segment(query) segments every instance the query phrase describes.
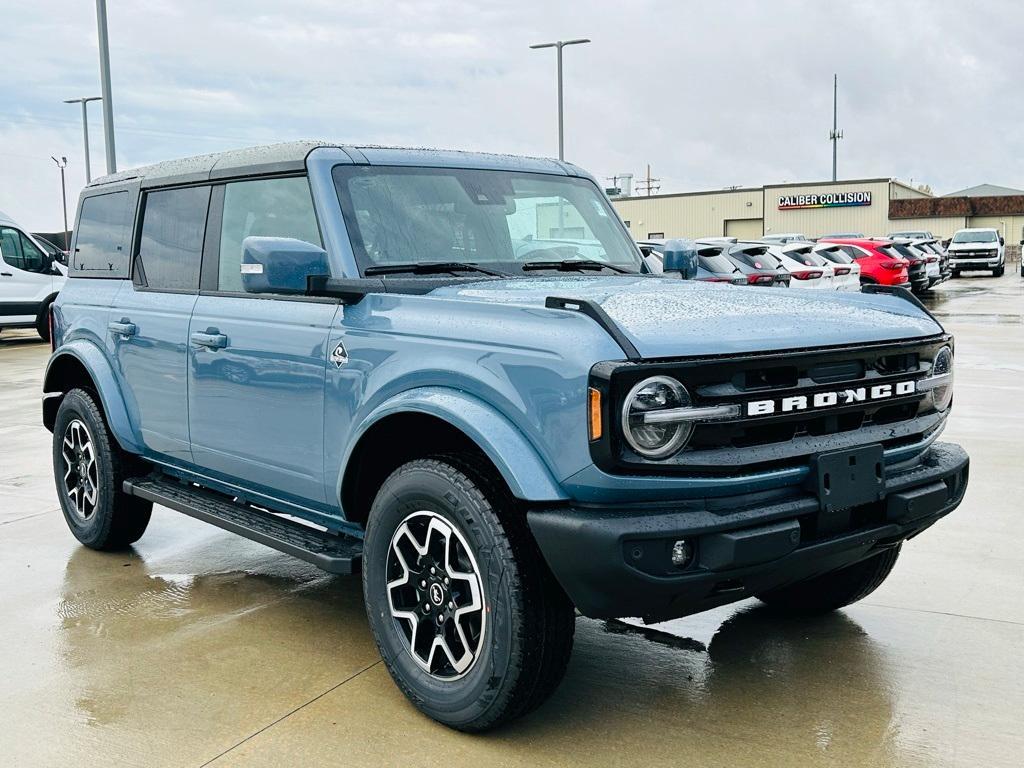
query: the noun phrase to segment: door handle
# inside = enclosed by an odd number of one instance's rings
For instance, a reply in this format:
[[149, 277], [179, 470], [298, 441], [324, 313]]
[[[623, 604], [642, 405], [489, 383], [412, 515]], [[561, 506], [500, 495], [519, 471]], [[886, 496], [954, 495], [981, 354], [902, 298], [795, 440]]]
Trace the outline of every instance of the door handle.
[[214, 350], [227, 347], [228, 343], [226, 335], [215, 333], [194, 332], [190, 336], [190, 341], [194, 346], [203, 347]]
[[108, 323], [108, 330], [124, 339], [134, 336], [137, 332], [137, 326], [129, 321], [125, 318], [118, 322], [112, 322]]
[[9, 272], [0, 272], [0, 276], [7, 277], [13, 277], [13, 274]]

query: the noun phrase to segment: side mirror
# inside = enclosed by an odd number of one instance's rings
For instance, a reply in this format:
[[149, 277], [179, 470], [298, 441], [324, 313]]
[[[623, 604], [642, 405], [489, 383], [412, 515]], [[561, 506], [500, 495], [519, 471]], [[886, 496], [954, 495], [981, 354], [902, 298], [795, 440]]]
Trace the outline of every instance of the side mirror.
[[326, 251], [314, 244], [293, 238], [250, 236], [243, 239], [240, 269], [243, 289], [250, 293], [305, 294], [307, 289], [307, 277], [314, 275], [330, 275]]
[[1003, 236], [1000, 236], [999, 239], [1000, 246], [1005, 245], [1005, 241]]
[[663, 268], [665, 273], [676, 272], [680, 273], [681, 278], [687, 280], [692, 279], [696, 276], [698, 265], [696, 244], [692, 240], [678, 239], [672, 239], [665, 242], [663, 258]]

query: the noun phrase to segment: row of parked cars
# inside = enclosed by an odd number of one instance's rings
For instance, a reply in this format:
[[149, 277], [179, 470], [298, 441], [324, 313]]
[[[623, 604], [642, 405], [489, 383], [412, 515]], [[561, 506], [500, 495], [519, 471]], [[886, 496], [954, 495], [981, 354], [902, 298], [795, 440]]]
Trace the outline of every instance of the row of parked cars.
[[[963, 229], [945, 243], [926, 231], [893, 232], [886, 237], [867, 237], [862, 233], [839, 233], [827, 235], [813, 240], [800, 233], [772, 234], [757, 240], [742, 240], [731, 237], [702, 238], [695, 241], [698, 257], [697, 280], [767, 287], [857, 291], [864, 283], [905, 287], [917, 294], [925, 293], [940, 283], [968, 269], [990, 269], [995, 276], [1001, 276], [1005, 267], [1003, 240], [995, 229]], [[651, 239], [638, 242], [650, 268], [660, 270], [666, 239]]]
[[[858, 291], [864, 283], [904, 286], [920, 294], [949, 277], [949, 269], [941, 264], [945, 256], [930, 242], [902, 243], [894, 241], [852, 237], [820, 240], [766, 238], [755, 241], [745, 241], [734, 238], [709, 238], [696, 240], [699, 267], [696, 280], [773, 287], [826, 290]], [[648, 240], [638, 243], [651, 267], [658, 270], [665, 240]]]

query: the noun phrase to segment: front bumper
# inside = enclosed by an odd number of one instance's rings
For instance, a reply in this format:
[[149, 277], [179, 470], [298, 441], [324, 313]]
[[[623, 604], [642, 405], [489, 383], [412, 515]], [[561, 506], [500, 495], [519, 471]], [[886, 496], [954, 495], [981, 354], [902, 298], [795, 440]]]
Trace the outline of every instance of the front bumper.
[[[637, 616], [649, 621], [661, 621], [701, 611], [855, 563], [921, 532], [960, 504], [967, 486], [969, 462], [966, 452], [955, 444], [935, 443], [916, 466], [886, 475], [884, 496], [880, 501], [852, 509], [825, 513], [816, 495], [801, 489], [782, 489], [726, 498], [637, 505], [577, 505], [532, 509], [527, 513], [530, 528], [556, 578], [583, 615], [598, 618]], [[692, 561], [682, 569], [671, 565], [670, 554], [674, 542], [685, 538], [695, 550]]]
[[951, 268], [960, 270], [981, 269], [989, 269], [998, 267], [1002, 263], [1000, 258], [997, 254], [990, 257], [958, 257], [951, 254], [949, 262]]

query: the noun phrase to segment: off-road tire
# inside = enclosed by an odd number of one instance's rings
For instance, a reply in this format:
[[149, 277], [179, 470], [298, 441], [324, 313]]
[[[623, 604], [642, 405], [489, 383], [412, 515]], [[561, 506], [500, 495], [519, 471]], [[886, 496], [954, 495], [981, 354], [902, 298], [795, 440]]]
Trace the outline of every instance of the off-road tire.
[[900, 544], [867, 559], [838, 570], [756, 595], [760, 600], [775, 609], [792, 614], [818, 614], [830, 612], [863, 599], [879, 587], [893, 569], [900, 552]]
[[[53, 433], [53, 445], [52, 452], [55, 482], [58, 496], [65, 519], [72, 533], [84, 545], [95, 550], [113, 550], [122, 549], [138, 540], [144, 533], [151, 517], [152, 503], [126, 494], [122, 490], [123, 480], [142, 470], [142, 463], [138, 458], [123, 451], [111, 435], [94, 393], [84, 389], [73, 389], [65, 395], [57, 411]], [[96, 498], [94, 510], [87, 517], [79, 514], [65, 484], [64, 442], [70, 425], [76, 421], [84, 424], [93, 449], [96, 469]]]
[[[535, 709], [550, 696], [563, 678], [572, 648], [575, 623], [574, 608], [548, 568], [528, 528], [523, 506], [511, 494], [484, 458], [473, 454], [450, 454], [412, 461], [400, 467], [382, 484], [369, 514], [363, 553], [363, 587], [368, 619], [383, 660], [397, 685], [416, 707], [433, 719], [460, 731], [477, 732], [489, 730]], [[392, 615], [387, 592], [387, 567], [393, 536], [406, 517], [420, 511], [433, 512], [455, 528], [469, 546], [481, 574], [486, 620], [481, 646], [474, 662], [459, 679], [442, 680], [423, 669], [412, 656], [407, 638]]]

